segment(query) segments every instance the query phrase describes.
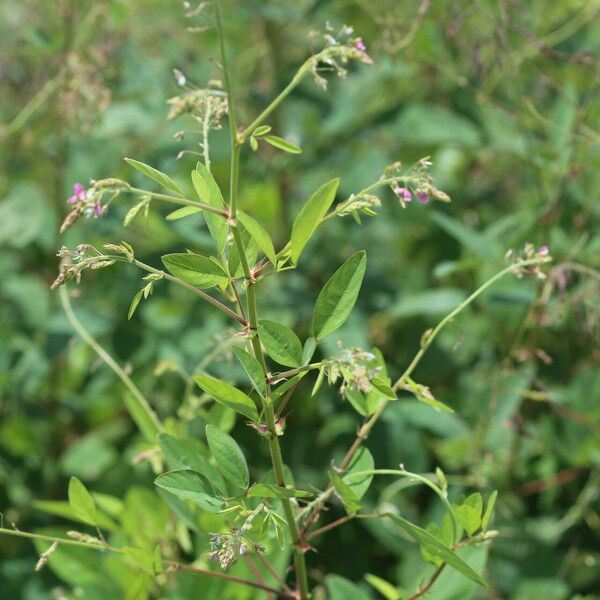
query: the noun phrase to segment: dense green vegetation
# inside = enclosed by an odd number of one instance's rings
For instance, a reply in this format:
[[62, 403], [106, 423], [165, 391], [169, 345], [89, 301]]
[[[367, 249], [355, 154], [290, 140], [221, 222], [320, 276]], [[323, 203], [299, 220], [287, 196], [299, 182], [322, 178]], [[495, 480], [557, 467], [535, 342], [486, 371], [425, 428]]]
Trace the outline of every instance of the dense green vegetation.
[[[506, 265], [506, 250], [549, 246], [554, 261], [544, 268], [546, 279], [504, 277], [444, 328], [413, 375], [455, 413], [437, 411], [405, 392], [387, 409], [366, 440], [376, 467], [431, 474], [439, 466], [446, 474], [451, 502], [459, 504], [472, 493], [499, 493], [491, 528], [499, 533], [492, 543], [462, 550], [460, 555], [490, 583], [486, 589], [452, 569], [444, 569], [428, 594], [433, 600], [600, 598], [600, 235], [600, 175], [599, 92], [600, 2], [479, 0], [470, 3], [384, 0], [230, 0], [225, 13], [239, 121], [248, 124], [289, 81], [307, 56], [321, 48], [309, 31], [350, 23], [363, 39], [375, 64], [352, 63], [347, 78], [329, 77], [326, 91], [308, 77], [268, 119], [274, 132], [302, 148], [302, 154], [286, 153], [261, 141], [258, 152], [244, 152], [239, 207], [263, 223], [279, 250], [288, 242], [293, 221], [308, 197], [323, 183], [339, 176], [338, 202], [377, 180], [386, 166], [398, 161], [407, 167], [428, 156], [436, 186], [450, 195], [453, 203], [411, 203], [404, 210], [391, 190], [382, 188], [377, 217], [335, 218], [311, 239], [296, 270], [263, 279], [257, 293], [262, 316], [287, 324], [304, 340], [308, 337], [315, 299], [331, 275], [359, 249], [367, 250], [368, 267], [354, 311], [344, 325], [317, 348], [320, 361], [340, 354], [338, 347], [380, 348], [393, 381], [402, 374], [418, 350], [422, 335]], [[189, 174], [203, 157], [196, 123], [186, 112], [172, 119], [181, 71], [191, 87], [222, 79], [217, 34], [193, 9], [155, 0], [56, 2], [24, 0], [0, 5], [0, 438], [0, 506], [4, 527], [62, 536], [71, 529], [97, 535], [66, 503], [71, 476], [94, 492], [111, 544], [149, 549], [168, 539], [178, 547], [176, 559], [186, 563], [205, 556], [218, 521], [207, 513], [186, 528], [157, 493], [154, 478], [162, 469], [162, 453], [130, 419], [128, 389], [73, 329], [57, 292], [49, 289], [58, 272], [57, 248], [128, 241], [142, 261], [161, 269], [161, 256], [189, 249], [209, 253], [213, 241], [198, 219], [164, 220], [169, 208], [155, 204], [124, 228], [122, 222], [132, 203], [120, 197], [103, 219], [84, 219], [59, 236], [74, 183], [117, 176], [142, 189], [159, 189], [122, 159], [129, 156], [169, 173], [189, 197], [195, 194]], [[189, 377], [204, 372], [247, 388], [247, 378], [233, 355], [235, 323], [196, 296], [161, 281], [128, 321], [131, 299], [145, 283], [136, 269], [122, 264], [83, 274], [82, 285], [67, 284], [76, 317], [126, 371], [153, 406], [170, 436], [204, 440], [206, 423], [230, 432], [248, 457], [252, 482], [264, 477], [270, 465], [267, 445], [232, 412], [211, 401]], [[3, 534], [0, 538], [0, 593], [5, 598], [265, 598], [263, 591], [181, 571], [153, 579], [140, 566], [144, 559], [60, 547], [38, 574], [32, 571], [45, 544]], [[312, 588], [332, 599], [409, 598], [435, 570], [397, 522], [356, 519], [318, 538], [318, 552], [306, 554]], [[300, 488], [324, 489], [331, 461], [338, 465], [364, 419], [334, 386], [322, 385], [317, 398], [310, 396], [316, 375], [305, 376], [289, 404], [282, 453]], [[445, 508], [432, 491], [405, 478], [377, 477], [361, 501], [366, 512], [394, 511], [421, 526], [441, 521]], [[221, 130], [210, 134], [211, 171], [223, 191], [228, 190], [229, 137], [226, 116]], [[334, 501], [318, 525], [344, 517], [343, 504]], [[280, 570], [289, 558], [274, 542], [270, 557]], [[248, 563], [239, 560], [227, 572], [252, 578]]]

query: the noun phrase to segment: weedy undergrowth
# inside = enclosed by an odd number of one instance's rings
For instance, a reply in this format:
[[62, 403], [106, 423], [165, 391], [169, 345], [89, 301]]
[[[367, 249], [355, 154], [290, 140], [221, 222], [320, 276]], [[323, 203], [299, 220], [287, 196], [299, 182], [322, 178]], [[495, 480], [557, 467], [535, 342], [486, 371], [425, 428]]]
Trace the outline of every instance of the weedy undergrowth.
[[[267, 144], [283, 152], [299, 154], [302, 148], [274, 133], [267, 119], [304, 78], [311, 76], [325, 90], [330, 72], [345, 77], [350, 62], [372, 63], [364, 42], [347, 25], [335, 32], [329, 25], [322, 35], [323, 49], [306, 59], [286, 88], [248, 125], [239, 127], [219, 2], [212, 7], [219, 35], [223, 82], [213, 80], [204, 89], [190, 89], [170, 100], [169, 119], [189, 113], [201, 127], [200, 160], [190, 176], [197, 198], [188, 198], [173, 178], [140, 161], [127, 158], [129, 165], [160, 186], [159, 192], [137, 188], [121, 178], [92, 181], [88, 188], [75, 184], [61, 232], [75, 225], [80, 218], [102, 218], [113, 202], [126, 198], [136, 200], [125, 218], [125, 225], [145, 214], [158, 202], [176, 206], [166, 220], [203, 219], [214, 242], [214, 253], [209, 256], [188, 250], [163, 256], [161, 269], [141, 261], [135, 249], [126, 241], [59, 249], [60, 271], [51, 288], [59, 288], [66, 314], [77, 332], [117, 374], [129, 390], [127, 408], [148, 445], [144, 456], [154, 468], [157, 501], [167, 506], [176, 525], [156, 544], [143, 543], [133, 537], [103, 496], [91, 493], [77, 477], [70, 480], [66, 516], [89, 527], [90, 532], [70, 531], [65, 538], [2, 528], [2, 533], [34, 538], [40, 549], [39, 570], [65, 545], [112, 553], [132, 567], [137, 577], [126, 585], [128, 598], [147, 598], [155, 588], [169, 585], [174, 571], [183, 570], [297, 600], [324, 597], [324, 587], [308, 577], [307, 561], [318, 568], [319, 537], [353, 519], [382, 519], [420, 546], [423, 559], [435, 566], [430, 577], [410, 598], [426, 594], [446, 567], [481, 585], [487, 582], [461, 556], [460, 548], [489, 543], [496, 533], [489, 529], [497, 493], [485, 499], [476, 491], [458, 503], [450, 498], [446, 476], [440, 469], [428, 474], [410, 473], [402, 463], [376, 466], [367, 444], [368, 435], [388, 405], [398, 400], [398, 392], [407, 392], [436, 411], [453, 411], [424, 384], [413, 380], [414, 371], [442, 329], [500, 278], [513, 274], [543, 277], [540, 267], [551, 259], [547, 247], [526, 246], [521, 256], [508, 255], [509, 263], [423, 336], [413, 359], [401, 374], [393, 378], [379, 349], [339, 348], [338, 356], [316, 359], [320, 343], [344, 325], [357, 301], [367, 266], [367, 254], [358, 248], [342, 265], [332, 265], [331, 276], [315, 299], [309, 338], [303, 340], [288, 326], [270, 318], [268, 310], [257, 305], [256, 290], [265, 278], [296, 268], [310, 247], [311, 238], [334, 219], [375, 217], [382, 201], [376, 192], [388, 188], [401, 207], [408, 210], [413, 197], [420, 203], [451, 200], [433, 181], [428, 157], [405, 169], [401, 162], [390, 165], [373, 184], [336, 203], [339, 179], [323, 182], [300, 208], [283, 247], [277, 249], [263, 224], [237, 207], [243, 154]], [[177, 285], [196, 295], [227, 316], [237, 331], [227, 342], [248, 379], [243, 389], [210, 374], [207, 365], [192, 380], [222, 414], [234, 414], [264, 440], [271, 457], [271, 473], [258, 481], [251, 475], [265, 465], [250, 465], [240, 446], [216, 418], [206, 425], [204, 440], [193, 439], [182, 426], [161, 420], [131, 378], [87, 331], [74, 314], [64, 283], [80, 281], [85, 271], [107, 268], [121, 262], [145, 272], [143, 286], [130, 302], [129, 319], [158, 285]], [[301, 380], [313, 376], [312, 396], [302, 401], [316, 402], [323, 385], [335, 386], [364, 420], [340, 463], [322, 460], [330, 483], [319, 491], [296, 479], [285, 465], [287, 409]], [[438, 497], [446, 512], [440, 522], [421, 527], [389, 506], [371, 513], [363, 510], [363, 499], [374, 477], [394, 477], [427, 487]], [[230, 175], [227, 199], [211, 171], [209, 136], [227, 116], [230, 139]], [[345, 517], [327, 521], [326, 507], [337, 501], [346, 511]], [[253, 578], [240, 577], [229, 572], [239, 561], [248, 561]], [[389, 583], [370, 575], [367, 580], [380, 591], [394, 588]], [[203, 539], [205, 551], [196, 552], [193, 538]], [[186, 86], [186, 76], [176, 71], [177, 83]], [[191, 563], [180, 559], [181, 554], [194, 557]]]

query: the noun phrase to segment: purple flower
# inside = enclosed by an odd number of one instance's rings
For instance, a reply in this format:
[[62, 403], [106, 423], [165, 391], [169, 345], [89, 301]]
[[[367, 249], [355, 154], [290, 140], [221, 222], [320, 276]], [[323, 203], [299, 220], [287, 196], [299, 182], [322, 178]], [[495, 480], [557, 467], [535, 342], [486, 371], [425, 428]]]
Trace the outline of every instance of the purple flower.
[[543, 245], [537, 251], [539, 255], [544, 256], [548, 255], [549, 253], [549, 249], [547, 245]]
[[73, 186], [73, 190], [74, 194], [67, 201], [72, 204], [85, 200], [86, 196], [86, 191], [80, 183], [75, 183]]
[[429, 200], [428, 194], [426, 192], [422, 191], [417, 191], [416, 196], [418, 201], [422, 204], [426, 204]]
[[98, 217], [102, 215], [103, 213], [103, 208], [100, 202], [96, 202], [96, 203], [94, 207], [94, 214]]
[[401, 202], [409, 202], [412, 200], [412, 196], [410, 192], [407, 188], [401, 187], [396, 187], [392, 189], [394, 193], [395, 194], [399, 197]]
[[366, 46], [363, 41], [360, 37], [354, 41], [354, 45], [356, 49], [362, 52], [366, 52]]

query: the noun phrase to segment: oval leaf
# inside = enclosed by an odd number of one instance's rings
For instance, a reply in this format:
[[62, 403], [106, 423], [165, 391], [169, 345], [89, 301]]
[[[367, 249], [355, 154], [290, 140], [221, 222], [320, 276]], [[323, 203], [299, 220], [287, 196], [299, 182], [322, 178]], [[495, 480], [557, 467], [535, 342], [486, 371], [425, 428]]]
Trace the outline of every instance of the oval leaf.
[[97, 524], [97, 511], [95, 502], [92, 496], [83, 483], [76, 477], [71, 477], [69, 482], [68, 491], [69, 504], [75, 515], [85, 523], [96, 526]]
[[302, 149], [298, 146], [280, 137], [272, 135], [265, 135], [260, 139], [262, 139], [271, 145], [286, 152], [296, 154], [302, 153]]
[[254, 388], [260, 395], [265, 396], [266, 392], [265, 376], [261, 365], [256, 358], [238, 346], [233, 346], [232, 350], [247, 374]]
[[333, 179], [322, 186], [312, 195], [302, 208], [293, 223], [291, 238], [291, 246], [290, 255], [292, 263], [296, 264], [305, 246], [327, 212], [331, 205], [335, 197], [339, 183], [339, 179]]
[[217, 427], [213, 425], [206, 425], [206, 435], [209, 447], [218, 469], [225, 479], [238, 487], [245, 490], [249, 484], [249, 473], [247, 463], [243, 453], [236, 441], [228, 434], [222, 431]]
[[276, 261], [275, 250], [271, 239], [268, 233], [261, 224], [251, 217], [239, 210], [238, 214], [238, 218], [246, 230], [271, 263], [275, 265]]
[[183, 197], [184, 195], [182, 191], [179, 187], [170, 177], [158, 170], [145, 163], [128, 158], [124, 158], [128, 164], [142, 173], [163, 187], [176, 193], [178, 196]]
[[276, 498], [278, 499], [283, 498], [293, 498], [291, 497], [305, 498], [313, 496], [312, 492], [283, 487], [274, 484], [259, 483], [255, 484], [248, 490], [247, 495], [249, 497]]
[[303, 354], [302, 345], [296, 334], [290, 329], [284, 325], [270, 320], [259, 320], [259, 332], [260, 338], [266, 349], [269, 356], [278, 363], [286, 366], [295, 367], [301, 366], [303, 361]]
[[173, 275], [186, 282], [198, 288], [208, 288], [228, 283], [228, 277], [225, 271], [215, 261], [201, 255], [190, 253], [177, 253], [163, 256], [162, 261], [167, 270]]
[[184, 206], [178, 209], [177, 209], [166, 215], [165, 219], [168, 221], [172, 221], [184, 218], [191, 215], [202, 211], [203, 210], [195, 206]]
[[219, 403], [232, 409], [247, 417], [253, 421], [258, 421], [258, 414], [256, 406], [250, 397], [234, 387], [210, 376], [195, 376], [193, 379], [200, 388], [215, 399]]
[[412, 523], [398, 516], [391, 514], [387, 514], [396, 523], [418, 543], [424, 547], [430, 554], [438, 558], [473, 581], [483, 586], [487, 586], [486, 581], [478, 574], [463, 560], [458, 555], [455, 551], [441, 543], [438, 539], [423, 529]]
[[223, 509], [224, 505], [222, 498], [217, 493], [205, 477], [196, 471], [190, 470], [178, 470], [165, 473], [156, 478], [154, 483], [159, 487], [171, 493], [180, 498], [191, 501], [210, 512], [217, 512]]
[[[216, 181], [204, 164], [198, 162], [195, 169], [191, 175], [193, 185], [198, 196], [201, 201], [214, 207], [219, 209], [223, 209], [225, 205], [220, 189]], [[223, 252], [226, 243], [228, 232], [228, 227], [226, 219], [218, 215], [206, 212], [205, 219], [210, 232], [217, 245], [219, 253]]]
[[158, 439], [162, 451], [171, 469], [175, 470], [188, 469], [198, 472], [207, 478], [218, 491], [224, 494], [226, 490], [224, 481], [219, 472], [209, 461], [206, 455], [207, 451], [203, 443], [198, 440], [191, 438], [178, 439], [167, 434], [160, 434]]
[[313, 331], [315, 339], [320, 340], [332, 333], [346, 321], [352, 310], [357, 299], [366, 269], [366, 255], [365, 251], [359, 251], [348, 259], [336, 272], [325, 285], [318, 297], [315, 305], [313, 317]]

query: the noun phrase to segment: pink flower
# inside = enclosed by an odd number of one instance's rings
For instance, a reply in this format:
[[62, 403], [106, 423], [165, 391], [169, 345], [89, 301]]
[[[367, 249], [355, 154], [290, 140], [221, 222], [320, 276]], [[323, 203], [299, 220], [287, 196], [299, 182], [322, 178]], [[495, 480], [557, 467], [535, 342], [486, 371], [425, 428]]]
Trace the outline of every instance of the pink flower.
[[354, 41], [354, 45], [356, 49], [362, 52], [366, 52], [366, 46], [363, 41], [360, 37]]
[[544, 256], [548, 255], [549, 253], [549, 249], [547, 245], [543, 245], [537, 251], [539, 255]]
[[73, 190], [74, 194], [67, 201], [72, 204], [85, 200], [86, 196], [86, 191], [80, 183], [75, 183], [73, 186]]
[[422, 204], [426, 204], [429, 200], [428, 194], [426, 192], [422, 191], [417, 191], [416, 196], [418, 201]]
[[409, 202], [412, 200], [412, 196], [410, 192], [407, 188], [401, 187], [397, 187], [393, 188], [393, 190], [394, 194], [399, 197], [401, 202]]

